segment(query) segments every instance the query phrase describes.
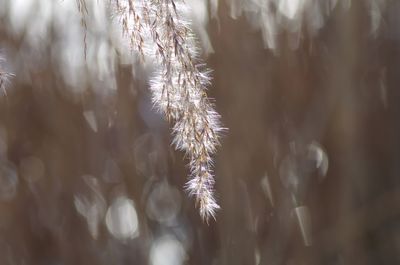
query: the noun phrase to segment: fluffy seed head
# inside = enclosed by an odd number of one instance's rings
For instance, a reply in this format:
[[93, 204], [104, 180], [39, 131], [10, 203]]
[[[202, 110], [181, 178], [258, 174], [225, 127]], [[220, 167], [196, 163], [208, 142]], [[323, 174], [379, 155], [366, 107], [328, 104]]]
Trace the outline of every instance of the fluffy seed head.
[[143, 58], [149, 58], [156, 64], [156, 69], [150, 81], [150, 89], [152, 93], [152, 100], [156, 109], [166, 115], [167, 119], [173, 123], [173, 145], [178, 149], [183, 151], [190, 160], [190, 179], [186, 185], [186, 189], [190, 195], [194, 196], [202, 218], [207, 221], [210, 217], [214, 217], [219, 207], [214, 198], [213, 193], [214, 182], [212, 168], [213, 155], [219, 142], [218, 140], [221, 130], [219, 114], [215, 111], [206, 94], [207, 87], [210, 83], [210, 72], [200, 62], [196, 40], [190, 28], [190, 24], [187, 18], [188, 12], [186, 4], [181, 0], [119, 0], [114, 3], [115, 10], [124, 29], [124, 33], [133, 50], [141, 54]]

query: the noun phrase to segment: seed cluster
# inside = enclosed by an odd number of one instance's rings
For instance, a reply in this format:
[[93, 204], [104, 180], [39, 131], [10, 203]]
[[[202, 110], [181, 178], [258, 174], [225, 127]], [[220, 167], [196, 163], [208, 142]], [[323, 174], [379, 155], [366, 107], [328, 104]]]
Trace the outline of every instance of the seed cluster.
[[180, 0], [144, 0], [140, 1], [124, 0], [116, 0], [113, 5], [123, 29], [124, 35], [129, 41], [131, 48], [143, 58], [150, 58], [156, 64], [157, 68], [150, 81], [150, 89], [152, 93], [152, 100], [155, 107], [164, 114], [173, 125], [173, 143], [176, 148], [185, 152], [190, 161], [190, 180], [186, 183], [186, 188], [190, 195], [194, 196], [202, 218], [207, 221], [211, 217], [215, 217], [215, 212], [219, 207], [213, 196], [214, 179], [212, 170], [213, 156], [219, 143], [218, 139], [221, 132], [220, 117], [207, 97], [206, 90], [210, 83], [209, 71], [199, 61], [196, 40], [190, 28], [190, 24], [187, 19], [188, 9], [184, 2]]

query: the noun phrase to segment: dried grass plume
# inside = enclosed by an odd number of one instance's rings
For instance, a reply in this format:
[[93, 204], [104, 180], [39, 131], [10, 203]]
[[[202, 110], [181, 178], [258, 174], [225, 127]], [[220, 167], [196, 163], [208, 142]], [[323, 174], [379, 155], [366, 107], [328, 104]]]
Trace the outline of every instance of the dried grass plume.
[[202, 218], [207, 221], [211, 217], [215, 218], [215, 214], [219, 207], [214, 197], [213, 155], [219, 143], [218, 139], [222, 129], [219, 116], [206, 94], [206, 90], [210, 83], [209, 71], [201, 61], [198, 55], [197, 43], [187, 18], [189, 10], [183, 0], [116, 0], [110, 2], [132, 50], [138, 53], [141, 58], [155, 62], [156, 70], [150, 81], [150, 89], [152, 93], [152, 100], [156, 109], [165, 114], [166, 118], [173, 124], [173, 143], [176, 148], [185, 152], [190, 161], [190, 180], [186, 183], [186, 188], [190, 195], [194, 196]]

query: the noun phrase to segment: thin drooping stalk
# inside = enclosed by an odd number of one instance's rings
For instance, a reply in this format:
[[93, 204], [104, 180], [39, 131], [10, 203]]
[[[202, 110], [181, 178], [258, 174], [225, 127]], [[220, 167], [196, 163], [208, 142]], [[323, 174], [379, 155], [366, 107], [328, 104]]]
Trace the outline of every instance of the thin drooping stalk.
[[87, 5], [85, 0], [76, 0], [77, 6], [79, 11], [81, 15], [81, 24], [84, 30], [84, 41], [83, 39], [84, 47], [84, 51], [85, 59], [87, 56], [87, 24], [86, 17], [88, 13]]
[[219, 143], [218, 140], [221, 129], [219, 114], [215, 111], [206, 94], [206, 90], [210, 83], [209, 71], [200, 62], [195, 38], [190, 28], [190, 23], [184, 18], [188, 11], [187, 7], [182, 0], [144, 0], [140, 1], [124, 0], [118, 0], [114, 2], [115, 9], [118, 13], [125, 35], [130, 40], [131, 48], [144, 57], [149, 57], [155, 62], [157, 69], [150, 82], [150, 88], [154, 105], [158, 110], [164, 113], [169, 121], [173, 123], [174, 144], [176, 148], [185, 152], [190, 161], [190, 178], [185, 187], [191, 195], [195, 196], [201, 217], [205, 220], [215, 216], [215, 212], [219, 207], [213, 196], [214, 179], [212, 170], [213, 156]]

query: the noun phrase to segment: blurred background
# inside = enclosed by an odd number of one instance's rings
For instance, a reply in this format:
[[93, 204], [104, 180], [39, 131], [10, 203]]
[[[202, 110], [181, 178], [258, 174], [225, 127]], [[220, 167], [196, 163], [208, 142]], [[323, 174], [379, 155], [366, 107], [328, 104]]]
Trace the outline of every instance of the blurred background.
[[171, 146], [170, 125], [153, 109], [147, 85], [153, 69], [151, 63], [142, 64], [125, 43], [106, 1], [86, 0], [87, 12], [79, 12], [77, 0], [0, 0], [0, 70], [13, 74], [0, 96], [0, 265], [129, 264], [176, 265], [186, 264], [351, 265], [364, 264], [400, 264], [400, 53], [400, 0], [185, 0], [192, 9], [191, 20], [202, 52], [201, 56], [212, 70], [213, 81], [208, 93], [213, 100], [227, 130], [215, 158], [216, 196], [221, 207], [216, 217], [207, 224], [200, 219], [195, 203], [183, 190], [188, 174], [186, 157]]

